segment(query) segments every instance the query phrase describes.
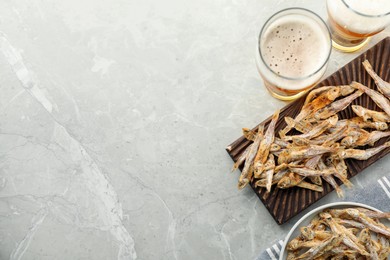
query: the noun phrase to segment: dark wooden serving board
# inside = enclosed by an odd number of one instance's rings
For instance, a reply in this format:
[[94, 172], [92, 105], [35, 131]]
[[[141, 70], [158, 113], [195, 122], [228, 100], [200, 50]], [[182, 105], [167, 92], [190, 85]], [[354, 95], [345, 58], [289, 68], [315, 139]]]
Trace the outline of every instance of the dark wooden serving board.
[[[343, 67], [319, 83], [316, 87], [331, 85], [344, 85], [349, 84], [353, 81], [359, 82], [373, 89], [377, 89], [376, 85], [364, 68], [362, 62], [366, 59], [370, 62], [376, 73], [384, 80], [390, 81], [390, 37], [387, 37]], [[250, 185], [278, 224], [284, 223], [332, 191], [334, 190], [329, 184], [324, 181], [323, 184], [324, 191], [321, 193], [297, 187], [286, 189], [277, 189], [273, 185], [271, 193], [267, 194], [265, 188], [256, 188], [253, 186], [254, 180]], [[355, 176], [364, 169], [390, 152], [390, 148], [388, 148], [365, 161], [361, 161], [350, 159], [346, 160], [348, 171], [348, 178]], [[303, 105], [306, 95], [287, 105], [281, 109], [279, 120], [276, 125], [276, 133], [287, 125], [283, 119], [286, 115], [295, 118]], [[225, 148], [235, 162], [240, 155], [251, 142], [242, 136]], [[365, 93], [351, 103], [357, 104], [370, 109], [382, 111]], [[338, 114], [340, 119], [344, 119], [354, 117], [355, 115], [350, 106]], [[375, 146], [380, 145], [390, 140], [390, 138], [383, 138], [376, 143]], [[270, 117], [259, 124], [264, 124], [266, 129], [270, 121]]]

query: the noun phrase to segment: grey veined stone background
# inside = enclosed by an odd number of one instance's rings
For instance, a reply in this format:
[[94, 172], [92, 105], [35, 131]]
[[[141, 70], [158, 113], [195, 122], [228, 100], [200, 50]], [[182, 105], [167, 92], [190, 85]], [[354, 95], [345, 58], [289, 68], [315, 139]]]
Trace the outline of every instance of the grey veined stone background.
[[[275, 239], [282, 238], [297, 218], [282, 226], [278, 226], [251, 190], [238, 191], [236, 187], [238, 173], [229, 173], [232, 163], [224, 148], [239, 136], [242, 127], [252, 127], [286, 104], [273, 98], [265, 90], [255, 67], [254, 58], [256, 39], [261, 26], [272, 13], [290, 6], [306, 7], [326, 18], [325, 1], [234, 1], [222, 0], [212, 1], [152, 0], [140, 1], [84, 0], [54, 1], [2, 0], [0, 4], [0, 259], [253, 259]], [[371, 178], [379, 177], [390, 165], [385, 158], [353, 180], [355, 186], [364, 185]], [[333, 52], [326, 76], [330, 74], [358, 55]], [[371, 40], [370, 47], [390, 33], [388, 29]], [[338, 200], [333, 193], [322, 202]]]

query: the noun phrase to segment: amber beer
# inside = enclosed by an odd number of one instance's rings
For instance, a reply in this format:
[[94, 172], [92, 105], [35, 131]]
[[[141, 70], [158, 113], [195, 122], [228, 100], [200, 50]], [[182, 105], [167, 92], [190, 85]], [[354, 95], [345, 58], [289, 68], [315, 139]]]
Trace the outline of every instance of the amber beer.
[[264, 81], [266, 87], [274, 97], [284, 100], [292, 100], [302, 95], [309, 89], [315, 85], [324, 74], [331, 50], [331, 40], [329, 31], [324, 21], [315, 14], [308, 10], [299, 8], [293, 8], [280, 11], [271, 17], [264, 25], [259, 38], [256, 59], [259, 72]]
[[390, 0], [327, 0], [328, 22], [332, 36], [333, 46], [338, 49], [345, 52], [352, 52], [357, 50], [364, 46], [369, 41], [370, 37], [382, 31], [390, 22]]

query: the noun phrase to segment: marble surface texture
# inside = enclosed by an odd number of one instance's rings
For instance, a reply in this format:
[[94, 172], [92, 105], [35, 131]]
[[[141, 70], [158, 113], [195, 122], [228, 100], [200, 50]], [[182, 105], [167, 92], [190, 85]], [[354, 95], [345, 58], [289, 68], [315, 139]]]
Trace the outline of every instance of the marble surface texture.
[[[282, 0], [238, 1], [219, 0], [215, 1], [148, 0], [142, 1], [79, 0], [57, 1], [2, 0], [0, 4], [0, 259], [249, 259], [253, 259], [275, 239], [283, 237], [298, 217], [279, 227], [251, 189], [238, 191], [236, 186], [238, 173], [230, 173], [232, 162], [224, 148], [239, 136], [242, 127], [252, 127], [286, 104], [271, 97], [264, 88], [253, 61], [256, 39], [261, 26], [272, 13], [289, 6], [307, 7], [326, 18], [325, 1]], [[370, 179], [383, 175], [390, 166], [390, 159], [384, 158], [351, 181], [357, 185], [363, 185]], [[325, 77], [361, 53], [346, 54], [333, 51]], [[369, 47], [390, 34], [388, 29], [371, 40]], [[339, 199], [332, 193], [317, 205]]]

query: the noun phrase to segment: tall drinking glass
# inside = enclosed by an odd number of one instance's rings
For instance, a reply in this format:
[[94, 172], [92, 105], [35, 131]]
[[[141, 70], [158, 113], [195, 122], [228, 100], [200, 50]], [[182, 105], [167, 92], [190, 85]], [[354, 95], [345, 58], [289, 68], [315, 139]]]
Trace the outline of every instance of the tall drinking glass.
[[300, 8], [290, 8], [278, 12], [268, 19], [261, 30], [256, 51], [256, 61], [257, 67], [266, 87], [273, 96], [282, 100], [292, 100], [301, 96], [318, 82], [324, 73], [326, 69], [332, 47], [330, 33], [326, 24], [318, 15], [306, 9]]
[[384, 30], [387, 25], [390, 24], [390, 0], [327, 0], [328, 22], [331, 31], [333, 47], [341, 51], [348, 52], [352, 52], [361, 48], [369, 41], [370, 37]]

